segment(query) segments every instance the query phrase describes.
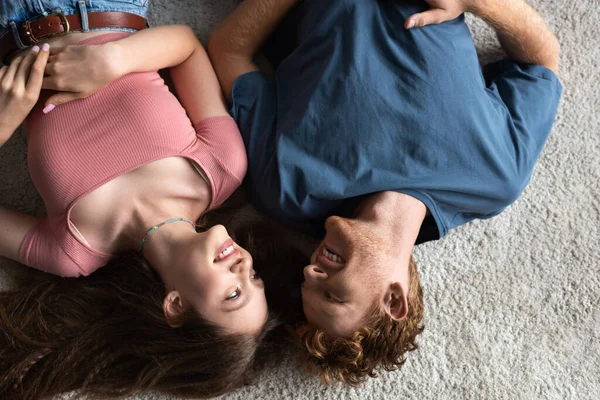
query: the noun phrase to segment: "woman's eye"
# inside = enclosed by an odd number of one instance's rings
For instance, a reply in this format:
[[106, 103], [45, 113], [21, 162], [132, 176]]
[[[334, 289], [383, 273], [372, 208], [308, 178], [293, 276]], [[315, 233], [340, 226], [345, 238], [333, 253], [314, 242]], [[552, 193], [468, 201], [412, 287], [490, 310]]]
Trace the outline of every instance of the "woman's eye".
[[227, 300], [234, 300], [240, 297], [241, 293], [240, 289], [239, 288], [235, 290], [231, 293], [232, 294], [225, 299]]
[[253, 280], [260, 279], [260, 277], [258, 273], [253, 273], [255, 274], [250, 275], [250, 279]]

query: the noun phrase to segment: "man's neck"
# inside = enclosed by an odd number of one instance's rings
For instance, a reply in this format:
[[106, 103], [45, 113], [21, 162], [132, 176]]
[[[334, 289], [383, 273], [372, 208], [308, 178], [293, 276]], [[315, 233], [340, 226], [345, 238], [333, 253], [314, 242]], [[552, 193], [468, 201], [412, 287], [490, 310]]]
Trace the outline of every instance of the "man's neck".
[[420, 230], [422, 224], [428, 211], [424, 203], [414, 197], [401, 193], [388, 191], [373, 194], [364, 199], [357, 208], [355, 218], [375, 224], [380, 232], [385, 233], [401, 248], [405, 248], [412, 249]]

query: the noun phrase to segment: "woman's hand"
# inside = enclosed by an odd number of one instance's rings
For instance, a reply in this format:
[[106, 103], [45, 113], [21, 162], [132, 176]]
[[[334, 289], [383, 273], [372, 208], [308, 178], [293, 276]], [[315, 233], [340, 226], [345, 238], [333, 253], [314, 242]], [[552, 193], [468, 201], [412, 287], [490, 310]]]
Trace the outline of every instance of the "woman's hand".
[[124, 69], [119, 67], [122, 63], [122, 57], [119, 53], [119, 47], [110, 43], [100, 45], [72, 45], [60, 48], [53, 48], [46, 69], [46, 76], [43, 83], [43, 88], [60, 92], [49, 97], [45, 104], [44, 112], [49, 112], [57, 106], [78, 99], [87, 97], [99, 91], [125, 74]]
[[424, 0], [430, 5], [430, 9], [421, 13], [415, 14], [409, 17], [405, 22], [405, 28], [408, 29], [415, 27], [422, 27], [431, 24], [437, 24], [457, 18], [460, 15], [465, 12], [473, 12], [478, 4], [487, 1], [485, 0]]
[[38, 101], [43, 82], [44, 70], [46, 66], [49, 55], [49, 44], [44, 44], [41, 49], [35, 45], [26, 55], [15, 58], [9, 66], [5, 66], [0, 69], [0, 147], [11, 137], [14, 132], [25, 119]]

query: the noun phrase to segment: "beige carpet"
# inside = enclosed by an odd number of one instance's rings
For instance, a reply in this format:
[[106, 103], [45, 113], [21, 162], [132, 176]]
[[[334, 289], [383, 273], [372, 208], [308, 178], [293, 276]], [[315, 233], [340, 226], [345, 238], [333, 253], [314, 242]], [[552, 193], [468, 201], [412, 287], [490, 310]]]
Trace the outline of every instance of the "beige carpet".
[[[420, 339], [420, 350], [411, 354], [402, 372], [383, 373], [359, 389], [321, 386], [316, 379], [304, 377], [290, 360], [284, 360], [278, 368], [270, 371], [255, 385], [223, 397], [227, 399], [461, 399], [600, 399], [600, 215], [600, 95], [600, 3], [596, 0], [532, 1], [558, 36], [562, 45], [561, 79], [565, 88], [555, 127], [537, 165], [531, 183], [519, 200], [501, 215], [489, 221], [473, 223], [457, 230], [441, 241], [419, 247], [416, 252], [425, 293], [426, 329]], [[0, 152], [0, 202], [31, 212], [42, 212], [42, 204], [26, 173], [25, 146], [22, 136], [15, 136]], [[235, 4], [236, 0], [155, 0], [151, 14], [153, 24], [190, 23], [204, 41], [211, 28]], [[486, 60], [498, 54], [498, 45], [490, 31], [480, 21], [469, 20], [476, 42]], [[20, 266], [0, 259], [0, 288], [9, 288]], [[168, 399], [159, 395], [145, 395], [138, 399]]]

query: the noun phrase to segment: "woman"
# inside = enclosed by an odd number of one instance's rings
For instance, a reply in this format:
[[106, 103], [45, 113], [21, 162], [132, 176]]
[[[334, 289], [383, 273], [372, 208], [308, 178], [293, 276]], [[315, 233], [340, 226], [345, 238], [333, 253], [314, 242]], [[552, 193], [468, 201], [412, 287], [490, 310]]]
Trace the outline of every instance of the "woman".
[[[76, 280], [54, 280], [0, 297], [1, 360], [0, 398], [35, 398], [75, 389], [111, 395], [121, 395], [148, 388], [197, 397], [215, 396], [241, 384], [265, 332], [271, 328], [262, 282], [253, 270], [251, 254], [236, 244], [221, 225], [197, 233], [195, 221], [222, 203], [240, 184], [246, 169], [245, 149], [234, 121], [229, 117], [217, 80], [206, 53], [189, 27], [176, 26], [147, 29], [131, 36], [127, 31], [144, 28], [146, 8], [143, 1], [51, 1], [18, 2], [3, 2], [1, 14], [0, 55], [8, 64], [0, 69], [0, 147], [26, 118], [30, 174], [46, 205], [48, 217], [39, 219], [0, 207], [0, 255], [62, 277], [83, 277]], [[112, 83], [93, 96], [56, 107], [42, 89], [44, 69], [51, 73], [43, 87], [51, 87], [65, 57], [86, 48], [101, 59], [140, 59], [139, 54], [155, 52], [155, 65], [138, 66], [133, 61], [121, 64], [152, 72], [132, 74], [119, 67], [107, 72], [101, 62], [86, 71], [85, 77], [98, 84], [96, 72], [103, 72], [104, 84]], [[169, 92], [155, 70], [168, 66], [180, 101]], [[140, 256], [128, 264], [102, 268], [108, 262], [135, 251]], [[58, 55], [49, 56], [50, 47], [59, 48], [75, 44], [87, 44], [92, 46], [72, 46]], [[142, 257], [152, 269], [143, 268]], [[68, 76], [79, 76], [70, 69]]]

